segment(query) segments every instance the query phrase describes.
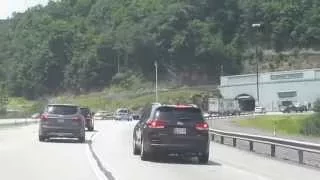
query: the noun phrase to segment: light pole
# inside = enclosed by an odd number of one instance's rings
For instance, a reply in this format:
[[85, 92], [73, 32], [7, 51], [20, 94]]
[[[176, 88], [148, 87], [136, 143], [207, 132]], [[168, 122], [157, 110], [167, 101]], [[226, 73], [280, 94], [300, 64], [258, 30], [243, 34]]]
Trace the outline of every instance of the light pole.
[[[259, 86], [259, 57], [258, 52], [259, 54], [258, 49], [258, 40], [256, 40], [256, 53], [255, 51], [256, 55], [256, 86], [257, 100], [256, 104], [259, 105], [260, 105], [260, 101]], [[261, 27], [261, 24], [252, 24], [252, 28], [256, 29], [257, 31], [258, 32]], [[258, 39], [257, 36], [256, 39]]]
[[154, 62], [155, 70], [155, 82], [156, 80], [155, 85], [155, 90], [156, 98], [156, 102], [158, 102], [158, 65], [157, 61]]

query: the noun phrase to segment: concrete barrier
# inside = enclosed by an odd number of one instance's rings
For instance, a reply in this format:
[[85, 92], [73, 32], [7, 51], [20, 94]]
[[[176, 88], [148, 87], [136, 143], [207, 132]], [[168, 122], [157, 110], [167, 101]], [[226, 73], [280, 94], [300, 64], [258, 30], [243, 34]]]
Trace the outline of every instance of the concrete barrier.
[[3, 126], [8, 126], [23, 125], [27, 125], [37, 123], [39, 122], [39, 119], [25, 118], [23, 119], [0, 119], [0, 127]]

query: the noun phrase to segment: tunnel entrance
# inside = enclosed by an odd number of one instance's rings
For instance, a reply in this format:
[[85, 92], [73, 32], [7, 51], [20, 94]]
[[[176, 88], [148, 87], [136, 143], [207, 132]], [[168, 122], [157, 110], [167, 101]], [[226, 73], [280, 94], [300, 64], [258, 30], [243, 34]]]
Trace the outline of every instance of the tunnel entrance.
[[250, 111], [254, 111], [255, 107], [255, 99], [251, 96], [247, 94], [241, 94], [236, 97], [236, 101], [237, 99], [239, 103], [240, 110], [246, 112]]

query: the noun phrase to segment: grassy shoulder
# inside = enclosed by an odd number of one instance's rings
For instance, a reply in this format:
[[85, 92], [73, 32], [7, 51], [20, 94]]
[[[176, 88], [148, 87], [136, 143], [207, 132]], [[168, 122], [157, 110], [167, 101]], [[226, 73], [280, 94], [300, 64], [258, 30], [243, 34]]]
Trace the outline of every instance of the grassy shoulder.
[[[34, 101], [28, 101], [23, 98], [10, 98], [8, 108], [20, 111], [28, 114], [40, 112], [43, 107], [46, 103], [54, 103], [75, 104], [90, 107], [93, 111], [102, 110], [113, 111], [118, 108], [123, 107], [127, 107], [133, 110], [138, 110], [147, 104], [155, 101], [154, 83], [143, 80], [140, 76], [130, 72], [126, 73], [120, 73], [113, 78], [113, 85], [99, 92], [93, 92], [80, 95], [68, 94], [61, 95], [57, 97], [51, 98], [46, 102]], [[177, 85], [166, 82], [159, 82], [158, 87], [159, 103], [192, 103], [194, 95], [206, 94], [209, 93], [187, 87], [178, 87]]]
[[[104, 110], [113, 111], [120, 107], [127, 107], [133, 110], [137, 110], [147, 104], [155, 101], [155, 95], [154, 88], [152, 85], [144, 83], [139, 86], [125, 88], [117, 86], [113, 86], [102, 91], [89, 93], [76, 96], [72, 94], [67, 95], [63, 95], [56, 97], [50, 99], [48, 103], [54, 103], [77, 104], [83, 106], [87, 106], [95, 111], [100, 110]], [[7, 109], [11, 111], [4, 115], [0, 115], [0, 118], [12, 118], [27, 117], [42, 110], [44, 106], [48, 102], [34, 101], [30, 101], [20, 97], [10, 97]], [[165, 89], [160, 86], [159, 91], [159, 101], [162, 103], [175, 103], [179, 102], [184, 103], [191, 103], [193, 95], [202, 93], [202, 91], [196, 90], [192, 90], [185, 87]], [[169, 87], [164, 85], [163, 87]]]
[[[131, 109], [136, 110], [143, 106], [147, 103], [155, 102], [155, 96], [154, 92], [137, 93], [137, 91], [133, 91], [127, 92], [119, 90], [118, 92], [113, 94], [103, 92], [77, 96], [61, 96], [55, 99], [55, 103], [67, 103], [78, 104], [83, 106], [87, 106], [95, 110], [102, 109], [112, 111], [120, 107], [127, 107]], [[170, 90], [163, 92], [159, 92], [159, 101], [162, 103], [190, 102], [192, 95], [199, 93], [199, 91], [193, 90]]]
[[31, 101], [24, 99], [26, 98], [18, 97], [11, 97], [8, 99], [7, 112], [5, 113], [1, 113], [0, 115], [0, 119], [20, 118], [23, 118], [27, 117], [36, 112], [39, 112], [40, 108], [42, 108], [42, 103], [39, 101]]
[[242, 120], [235, 120], [234, 122], [239, 125], [243, 127], [251, 127], [272, 132], [276, 127], [276, 132], [279, 133], [291, 135], [303, 135], [320, 136], [320, 115], [318, 114], [313, 114], [311, 115], [268, 115], [256, 116], [253, 118], [246, 119]]

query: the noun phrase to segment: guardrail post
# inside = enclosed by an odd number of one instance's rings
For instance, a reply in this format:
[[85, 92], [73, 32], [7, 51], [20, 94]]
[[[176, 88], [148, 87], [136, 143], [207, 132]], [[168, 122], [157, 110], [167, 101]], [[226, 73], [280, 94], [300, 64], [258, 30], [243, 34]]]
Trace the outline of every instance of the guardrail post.
[[253, 147], [253, 141], [249, 141], [250, 152], [251, 150], [252, 152], [254, 148]]
[[216, 140], [215, 139], [215, 135], [213, 133], [212, 135], [211, 138], [212, 136], [212, 141]]
[[299, 162], [301, 164], [305, 163], [303, 161], [303, 151], [302, 150], [298, 150]]
[[233, 147], [234, 147], [238, 146], [236, 145], [237, 141], [237, 139], [235, 138], [233, 138]]
[[224, 136], [221, 136], [220, 139], [220, 143], [223, 144], [224, 144]]
[[275, 150], [276, 146], [273, 144], [271, 144], [271, 157], [275, 157]]

